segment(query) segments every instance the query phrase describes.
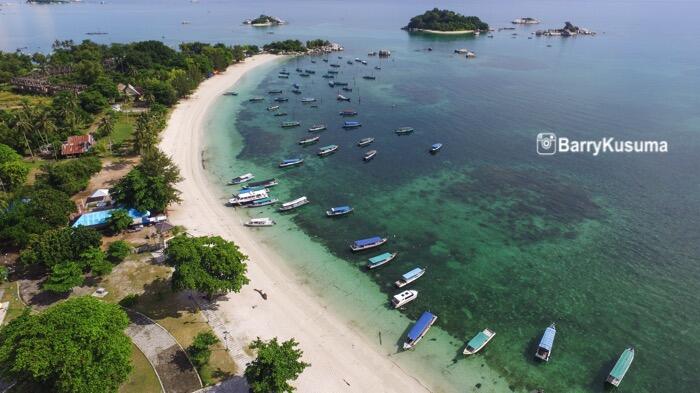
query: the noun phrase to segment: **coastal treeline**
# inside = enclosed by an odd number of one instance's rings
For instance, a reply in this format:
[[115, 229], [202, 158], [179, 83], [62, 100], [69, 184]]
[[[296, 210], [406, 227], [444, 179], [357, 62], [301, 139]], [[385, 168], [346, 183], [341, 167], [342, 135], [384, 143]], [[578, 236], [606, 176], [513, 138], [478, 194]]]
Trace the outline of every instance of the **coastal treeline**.
[[435, 8], [424, 13], [424, 14], [413, 17], [404, 28], [410, 30], [424, 30], [447, 31], [460, 31], [477, 30], [481, 31], [490, 29], [488, 24], [482, 21], [476, 16], [467, 16], [448, 10], [442, 10]]
[[327, 48], [332, 44], [328, 40], [318, 39], [306, 41], [306, 45], [299, 40], [291, 40], [278, 41], [272, 42], [263, 46], [264, 51], [275, 54], [291, 54], [306, 53], [311, 50], [315, 50]]

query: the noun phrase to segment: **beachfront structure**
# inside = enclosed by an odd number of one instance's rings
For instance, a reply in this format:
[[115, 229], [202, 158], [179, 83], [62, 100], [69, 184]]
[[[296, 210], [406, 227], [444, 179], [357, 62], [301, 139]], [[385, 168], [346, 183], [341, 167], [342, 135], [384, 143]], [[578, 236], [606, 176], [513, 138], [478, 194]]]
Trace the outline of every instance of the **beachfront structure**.
[[[72, 225], [73, 228], [84, 226], [89, 227], [99, 227], [107, 225], [113, 213], [116, 209], [110, 209], [106, 210], [103, 210], [86, 213], [81, 215]], [[154, 223], [161, 221], [165, 221], [165, 216], [154, 217], [151, 219], [149, 211], [141, 212], [135, 209], [128, 209], [127, 212], [132, 219], [133, 220], [132, 225], [142, 225]]]

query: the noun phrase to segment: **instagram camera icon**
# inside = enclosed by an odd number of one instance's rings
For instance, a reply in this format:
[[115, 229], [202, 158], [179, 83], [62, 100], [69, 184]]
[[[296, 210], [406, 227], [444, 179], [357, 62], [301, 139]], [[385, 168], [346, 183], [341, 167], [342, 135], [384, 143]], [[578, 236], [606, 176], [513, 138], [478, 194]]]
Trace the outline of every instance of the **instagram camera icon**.
[[553, 133], [539, 133], [537, 136], [537, 153], [540, 155], [555, 155], [557, 148], [557, 136]]

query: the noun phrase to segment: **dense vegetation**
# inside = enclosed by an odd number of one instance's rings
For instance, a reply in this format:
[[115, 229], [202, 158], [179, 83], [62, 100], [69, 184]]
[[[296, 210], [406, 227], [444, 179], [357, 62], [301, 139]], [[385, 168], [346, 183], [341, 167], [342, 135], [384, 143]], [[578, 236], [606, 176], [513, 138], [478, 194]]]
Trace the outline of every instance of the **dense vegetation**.
[[476, 16], [465, 16], [455, 12], [447, 10], [440, 10], [436, 8], [425, 12], [424, 14], [413, 17], [404, 29], [418, 29], [442, 31], [484, 30], [488, 30], [489, 27], [487, 23], [483, 22]]
[[255, 360], [249, 363], [245, 371], [245, 376], [250, 386], [250, 390], [254, 393], [283, 392], [291, 392], [296, 389], [289, 382], [297, 379], [304, 369], [311, 365], [300, 360], [303, 352], [297, 348], [298, 344], [293, 338], [280, 344], [276, 338], [266, 342], [257, 338], [248, 348], [257, 351], [257, 356]]
[[9, 146], [0, 143], [0, 191], [6, 192], [14, 190], [23, 184], [26, 180], [29, 170], [28, 166], [22, 161], [22, 156]]
[[278, 41], [272, 42], [263, 46], [263, 49], [268, 52], [275, 54], [290, 53], [303, 53], [307, 52], [307, 49], [301, 41], [297, 40], [285, 40], [283, 41]]
[[252, 20], [251, 19], [251, 24], [280, 24], [280, 23], [276, 18], [266, 15], [263, 14], [258, 17]]
[[316, 39], [314, 40], [306, 41], [306, 47], [309, 49], [321, 48], [322, 47], [328, 46], [331, 44], [330, 41], [321, 39]]
[[141, 163], [132, 170], [113, 187], [110, 192], [114, 200], [122, 205], [131, 207], [140, 211], [163, 212], [170, 203], [179, 201], [179, 192], [174, 185], [181, 180], [179, 170], [175, 164], [164, 154], [159, 150], [153, 149], [144, 153]]
[[205, 331], [197, 334], [194, 339], [192, 344], [186, 349], [192, 362], [197, 369], [205, 385], [211, 380], [211, 374], [208, 367], [211, 354], [211, 347], [219, 342], [218, 338], [210, 331]]
[[41, 391], [62, 393], [75, 392], [114, 392], [126, 379], [130, 372], [131, 343], [124, 331], [128, 324], [127, 315], [116, 305], [109, 304], [90, 297], [78, 297], [53, 306], [38, 314], [32, 314], [28, 311], [11, 321], [0, 330], [0, 374], [5, 381], [18, 381], [18, 391]]

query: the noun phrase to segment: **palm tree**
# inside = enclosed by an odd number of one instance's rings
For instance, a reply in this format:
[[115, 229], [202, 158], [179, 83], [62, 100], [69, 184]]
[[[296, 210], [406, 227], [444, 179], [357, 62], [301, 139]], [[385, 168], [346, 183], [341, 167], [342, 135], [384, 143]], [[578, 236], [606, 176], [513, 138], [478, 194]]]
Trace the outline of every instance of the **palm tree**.
[[21, 109], [17, 112], [16, 116], [15, 127], [22, 132], [27, 148], [33, 160], [34, 156], [27, 134], [31, 134], [34, 128], [34, 116], [33, 111], [26, 101], [23, 104]]

